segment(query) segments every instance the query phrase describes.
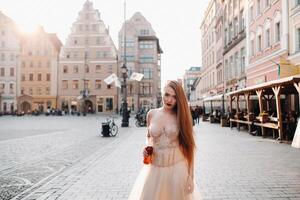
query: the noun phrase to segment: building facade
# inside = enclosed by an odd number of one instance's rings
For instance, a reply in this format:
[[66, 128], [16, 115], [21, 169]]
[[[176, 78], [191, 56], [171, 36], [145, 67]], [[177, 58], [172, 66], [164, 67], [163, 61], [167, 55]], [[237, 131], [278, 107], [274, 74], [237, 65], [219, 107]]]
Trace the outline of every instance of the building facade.
[[11, 19], [5, 15], [0, 11], [0, 57], [1, 55], [0, 62], [0, 112], [9, 113], [14, 112], [17, 108], [17, 71], [19, 63], [20, 57], [19, 58], [20, 49], [18, 32], [15, 24], [12, 19]]
[[[159, 107], [162, 101], [161, 96], [161, 58], [162, 50], [159, 44], [159, 41], [154, 30], [151, 25], [140, 12], [136, 12], [130, 19], [125, 22], [126, 26], [123, 25], [119, 33], [119, 51], [118, 49], [119, 67], [122, 67], [125, 62], [128, 72], [128, 78], [135, 72], [145, 74], [142, 80], [138, 82], [138, 81], [127, 79], [127, 103], [130, 110], [135, 112], [139, 109], [144, 108], [152, 108]], [[123, 92], [120, 90], [119, 106], [123, 103]], [[123, 76], [119, 71], [119, 77]]]
[[200, 27], [201, 31], [202, 56], [201, 82], [197, 85], [199, 86], [201, 91], [201, 99], [202, 99], [208, 96], [212, 96], [217, 94], [217, 61], [216, 57], [217, 51], [216, 43], [217, 45], [216, 30], [216, 25], [219, 29], [219, 23], [217, 26], [217, 10], [218, 0], [211, 0], [208, 5], [205, 12], [203, 20]]
[[59, 96], [58, 107], [67, 112], [76, 111], [86, 113], [86, 112], [93, 113], [103, 113], [101, 112], [110, 113], [114, 112], [118, 109], [117, 88], [114, 84], [107, 85], [103, 80], [112, 74], [118, 74], [117, 67], [117, 51], [115, 46], [103, 21], [100, 17], [99, 11], [93, 8], [93, 4], [89, 1], [86, 1], [78, 15], [77, 19], [72, 25], [71, 32], [68, 37], [65, 44], [62, 48], [58, 73], [58, 90]]
[[190, 102], [193, 98], [196, 98], [195, 95], [192, 99], [192, 89], [194, 92], [194, 83], [200, 75], [201, 69], [201, 67], [191, 67], [187, 70], [185, 70], [185, 73], [183, 77], [183, 87], [187, 97]]
[[300, 66], [300, 1], [298, 0], [290, 0], [289, 3], [289, 55], [288, 59], [289, 59], [291, 63], [299, 68]]
[[22, 48], [20, 58], [21, 65], [18, 74], [19, 77], [18, 82], [20, 83], [18, 89], [18, 111], [26, 113], [33, 111], [45, 112], [47, 108], [56, 108], [57, 104], [57, 74], [59, 54], [62, 44], [55, 34], [46, 33], [40, 25], [35, 32], [28, 34], [23, 34], [21, 41]]
[[223, 12], [223, 41], [224, 47], [223, 51], [224, 61], [224, 79], [225, 83], [224, 85], [225, 93], [246, 87], [246, 76], [245, 72], [246, 58], [246, 42], [245, 19], [245, 0], [222, 0]]
[[270, 0], [266, 1], [258, 0], [251, 0], [248, 5], [248, 37], [247, 42], [249, 62], [247, 69], [247, 86], [255, 85], [261, 83], [277, 79], [282, 78], [286, 67], [290, 65], [287, 59], [288, 55], [288, 1], [282, 0]]

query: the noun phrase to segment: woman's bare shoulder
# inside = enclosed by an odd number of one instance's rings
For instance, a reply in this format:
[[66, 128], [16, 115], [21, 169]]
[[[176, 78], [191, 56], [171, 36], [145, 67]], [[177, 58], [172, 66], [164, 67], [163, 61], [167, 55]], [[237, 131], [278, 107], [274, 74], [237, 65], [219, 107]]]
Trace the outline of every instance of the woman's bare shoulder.
[[150, 116], [152, 116], [159, 111], [160, 108], [156, 108], [154, 109], [150, 109], [147, 114]]

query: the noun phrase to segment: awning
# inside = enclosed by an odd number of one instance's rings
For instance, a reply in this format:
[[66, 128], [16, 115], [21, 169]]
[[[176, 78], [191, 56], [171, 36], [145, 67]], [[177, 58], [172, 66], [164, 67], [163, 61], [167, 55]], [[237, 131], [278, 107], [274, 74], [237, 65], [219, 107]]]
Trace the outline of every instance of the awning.
[[223, 94], [218, 94], [220, 95], [210, 96], [212, 97], [207, 97], [203, 99], [204, 103], [206, 101], [222, 101], [223, 99]]

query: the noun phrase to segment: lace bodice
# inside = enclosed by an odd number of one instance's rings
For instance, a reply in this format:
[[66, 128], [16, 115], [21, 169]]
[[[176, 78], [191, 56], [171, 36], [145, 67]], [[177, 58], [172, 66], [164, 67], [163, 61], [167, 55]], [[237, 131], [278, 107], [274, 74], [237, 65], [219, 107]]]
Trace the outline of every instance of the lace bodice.
[[174, 164], [184, 159], [182, 153], [179, 148], [179, 142], [178, 140], [179, 130], [176, 123], [168, 125], [166, 125], [162, 126], [162, 127], [155, 124], [150, 124], [149, 127], [149, 133], [151, 137], [151, 142], [153, 146], [154, 150], [154, 154], [153, 163], [151, 164], [162, 167], [166, 167]]
[[154, 124], [150, 124], [149, 129], [150, 136], [152, 137], [153, 141], [153, 145], [154, 147], [162, 149], [165, 148], [178, 146], [178, 138], [179, 130], [176, 124], [168, 125], [162, 127], [158, 127], [158, 126]]

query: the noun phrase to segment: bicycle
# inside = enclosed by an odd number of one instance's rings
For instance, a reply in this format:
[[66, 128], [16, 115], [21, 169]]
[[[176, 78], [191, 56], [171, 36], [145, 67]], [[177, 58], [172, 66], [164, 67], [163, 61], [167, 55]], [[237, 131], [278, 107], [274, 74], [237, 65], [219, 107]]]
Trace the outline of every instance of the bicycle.
[[110, 116], [111, 117], [106, 118], [107, 122], [102, 123], [102, 130], [101, 134], [106, 137], [113, 136], [111, 137], [115, 137], [118, 133], [118, 127], [115, 123], [114, 121], [114, 117]]

